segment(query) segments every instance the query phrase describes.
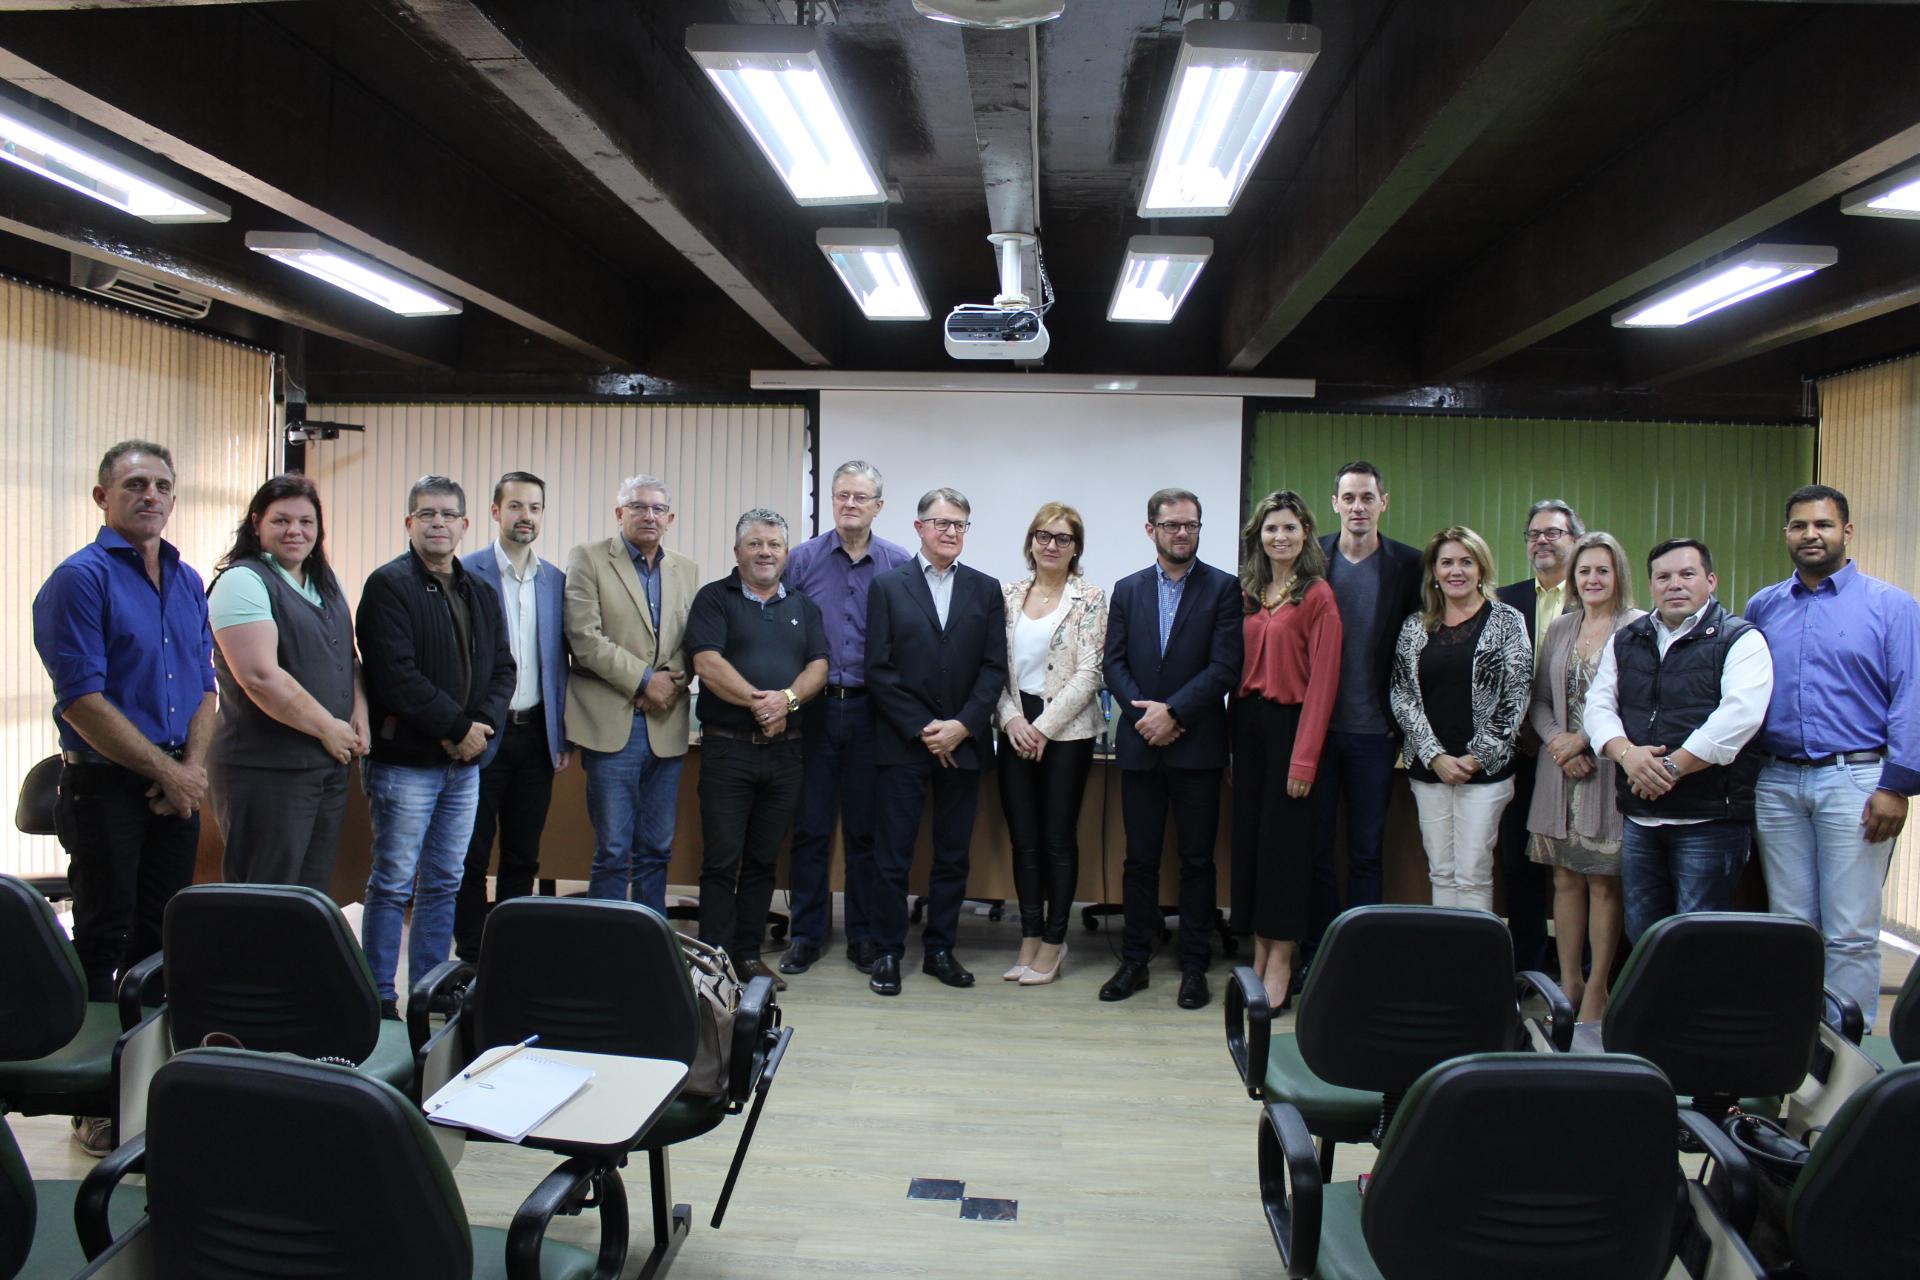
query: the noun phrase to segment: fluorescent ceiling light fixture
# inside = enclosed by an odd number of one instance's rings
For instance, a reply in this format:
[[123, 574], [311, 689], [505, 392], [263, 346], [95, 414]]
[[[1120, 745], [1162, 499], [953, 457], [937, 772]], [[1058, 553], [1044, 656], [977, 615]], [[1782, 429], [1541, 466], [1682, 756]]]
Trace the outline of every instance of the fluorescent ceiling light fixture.
[[1231, 210], [1320, 49], [1320, 31], [1311, 25], [1201, 20], [1187, 23], [1138, 209], [1141, 218], [1224, 215]]
[[1920, 219], [1920, 165], [1912, 165], [1887, 175], [1842, 197], [1841, 212], [1850, 215]]
[[1806, 276], [1837, 262], [1837, 252], [1832, 246], [1758, 244], [1728, 258], [1699, 269], [1673, 285], [1611, 316], [1613, 328], [1677, 327]]
[[313, 233], [263, 232], [246, 232], [246, 247], [401, 315], [413, 317], [460, 314], [463, 304], [458, 300], [378, 262]]
[[121, 156], [80, 133], [38, 117], [15, 104], [0, 101], [0, 158], [56, 183], [154, 223], [226, 222], [230, 216], [230, 206], [196, 191], [143, 164]]
[[1177, 237], [1142, 235], [1129, 239], [1118, 280], [1107, 310], [1108, 321], [1152, 323], [1170, 323], [1193, 286], [1212, 251], [1212, 240], [1205, 237]]
[[687, 28], [687, 50], [714, 84], [800, 205], [884, 202], [888, 198], [877, 175], [858, 142], [821, 61], [814, 28], [758, 25], [702, 25]]
[[816, 233], [816, 242], [859, 307], [869, 320], [927, 320], [931, 316], [911, 269], [899, 232], [879, 229], [823, 228]]

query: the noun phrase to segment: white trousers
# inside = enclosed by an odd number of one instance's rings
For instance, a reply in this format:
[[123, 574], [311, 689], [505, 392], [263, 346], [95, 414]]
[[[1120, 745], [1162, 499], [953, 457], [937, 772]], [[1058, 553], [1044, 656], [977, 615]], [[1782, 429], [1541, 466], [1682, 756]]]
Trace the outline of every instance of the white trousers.
[[1411, 780], [1423, 842], [1428, 860], [1433, 905], [1492, 910], [1494, 851], [1501, 816], [1514, 794], [1515, 784], [1511, 777], [1497, 783], [1452, 785]]

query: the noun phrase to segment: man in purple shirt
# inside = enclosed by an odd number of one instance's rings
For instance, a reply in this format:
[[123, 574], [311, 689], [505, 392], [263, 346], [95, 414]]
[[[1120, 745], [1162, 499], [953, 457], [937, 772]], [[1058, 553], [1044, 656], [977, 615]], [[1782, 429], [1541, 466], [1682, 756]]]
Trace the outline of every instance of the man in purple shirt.
[[1744, 616], [1763, 632], [1773, 656], [1775, 685], [1759, 741], [1770, 757], [1756, 784], [1754, 821], [1772, 910], [1802, 918], [1821, 930], [1826, 943], [1826, 984], [1857, 1002], [1870, 1029], [1877, 1011], [1880, 977], [1878, 941], [1881, 897], [1895, 838], [1907, 819], [1908, 797], [1920, 791], [1920, 695], [1914, 684], [1920, 665], [1920, 604], [1900, 589], [1860, 572], [1848, 556], [1853, 531], [1847, 497], [1830, 486], [1810, 485], [1794, 491], [1786, 501], [1784, 534], [1795, 575], [1753, 595]]
[[789, 556], [785, 581], [819, 607], [830, 652], [826, 689], [803, 711], [803, 778], [790, 859], [791, 943], [778, 968], [785, 974], [803, 973], [820, 957], [831, 923], [831, 842], [838, 808], [845, 854], [845, 929], [848, 959], [862, 972], [871, 972], [878, 950], [869, 925], [875, 817], [874, 725], [865, 686], [867, 596], [872, 580], [912, 558], [905, 548], [871, 534], [871, 526], [884, 505], [882, 474], [868, 462], [852, 459], [835, 470], [830, 486], [834, 528], [799, 545]]

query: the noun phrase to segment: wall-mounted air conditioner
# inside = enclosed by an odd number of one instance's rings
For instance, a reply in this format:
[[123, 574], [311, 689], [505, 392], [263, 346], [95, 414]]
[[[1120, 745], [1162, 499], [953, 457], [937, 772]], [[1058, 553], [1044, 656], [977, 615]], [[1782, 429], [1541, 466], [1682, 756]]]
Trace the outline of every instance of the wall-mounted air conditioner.
[[212, 298], [159, 278], [122, 265], [102, 262], [73, 253], [70, 257], [70, 282], [73, 287], [106, 297], [127, 305], [177, 319], [198, 320], [209, 314]]

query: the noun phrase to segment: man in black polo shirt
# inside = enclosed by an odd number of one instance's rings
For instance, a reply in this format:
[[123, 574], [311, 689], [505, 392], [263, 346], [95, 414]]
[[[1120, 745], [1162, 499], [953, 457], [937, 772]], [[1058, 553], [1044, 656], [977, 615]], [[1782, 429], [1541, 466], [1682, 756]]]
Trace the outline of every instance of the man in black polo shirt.
[[701, 689], [695, 711], [701, 726], [700, 808], [704, 839], [699, 926], [700, 939], [728, 951], [741, 978], [768, 975], [780, 990], [787, 985], [760, 960], [779, 847], [797, 809], [802, 775], [801, 731], [796, 712], [825, 685], [829, 652], [820, 613], [811, 600], [781, 583], [789, 551], [786, 520], [771, 510], [755, 507], [736, 523], [736, 571], [697, 592], [686, 623], [686, 642]]

